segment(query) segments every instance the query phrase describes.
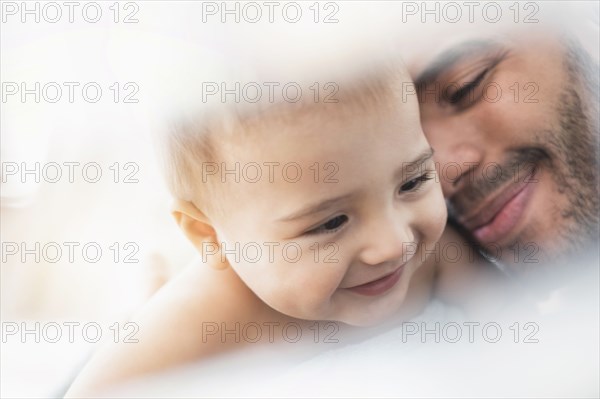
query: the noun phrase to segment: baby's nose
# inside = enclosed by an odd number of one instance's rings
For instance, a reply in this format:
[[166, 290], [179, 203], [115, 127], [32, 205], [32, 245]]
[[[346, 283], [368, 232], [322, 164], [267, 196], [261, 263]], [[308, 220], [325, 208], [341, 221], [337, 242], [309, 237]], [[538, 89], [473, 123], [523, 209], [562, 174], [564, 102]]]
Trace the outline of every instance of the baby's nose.
[[414, 255], [416, 248], [415, 238], [411, 228], [405, 223], [398, 224], [388, 220], [384, 226], [380, 226], [373, 233], [369, 234], [368, 243], [364, 248], [361, 254], [361, 261], [366, 264], [371, 265], [375, 265], [388, 262], [400, 262], [405, 263]]

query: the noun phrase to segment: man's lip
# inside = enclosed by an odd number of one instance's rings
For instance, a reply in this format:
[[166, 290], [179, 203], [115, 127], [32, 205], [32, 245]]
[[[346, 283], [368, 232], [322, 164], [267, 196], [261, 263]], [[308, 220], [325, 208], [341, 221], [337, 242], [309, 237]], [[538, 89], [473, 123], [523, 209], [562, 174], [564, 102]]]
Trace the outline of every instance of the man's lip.
[[381, 294], [385, 292], [394, 286], [398, 281], [404, 269], [405, 265], [403, 264], [394, 271], [383, 276], [366, 283], [345, 288], [359, 294], [370, 296], [373, 296]]
[[506, 188], [492, 200], [483, 205], [480, 212], [466, 221], [464, 225], [480, 243], [484, 244], [502, 241], [514, 228], [520, 221], [531, 196], [533, 188], [530, 183], [534, 181], [535, 173], [535, 169], [523, 180]]
[[474, 230], [472, 234], [480, 243], [485, 244], [500, 242], [512, 232], [522, 219], [522, 216], [526, 208], [533, 189], [533, 185], [527, 185], [518, 193], [507, 202], [507, 203], [490, 222]]
[[534, 170], [521, 181], [511, 184], [506, 187], [497, 195], [494, 198], [484, 202], [478, 209], [467, 216], [459, 218], [459, 222], [468, 230], [472, 232], [477, 229], [491, 222], [502, 209], [530, 183], [534, 180], [536, 170]]

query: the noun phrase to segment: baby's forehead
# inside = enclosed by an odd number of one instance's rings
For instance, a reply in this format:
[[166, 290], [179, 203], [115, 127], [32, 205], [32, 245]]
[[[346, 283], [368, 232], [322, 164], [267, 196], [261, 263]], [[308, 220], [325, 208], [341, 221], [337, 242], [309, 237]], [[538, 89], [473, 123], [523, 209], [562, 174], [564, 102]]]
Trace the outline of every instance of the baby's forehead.
[[408, 86], [412, 86], [412, 81], [404, 64], [397, 56], [390, 55], [385, 57], [366, 57], [358, 59], [350, 65], [337, 65], [338, 68], [318, 68], [294, 69], [295, 73], [285, 73], [277, 69], [273, 70], [262, 68], [250, 71], [246, 68], [243, 74], [232, 73], [222, 85], [228, 88], [239, 87], [243, 93], [247, 85], [240, 84], [240, 76], [250, 77], [249, 82], [263, 95], [219, 96], [212, 96], [203, 102], [202, 108], [211, 110], [207, 116], [210, 120], [216, 116], [225, 128], [215, 129], [236, 132], [261, 130], [268, 126], [279, 128], [283, 125], [304, 123], [309, 124], [317, 120], [328, 120], [338, 118], [355, 118], [385, 112], [403, 106], [402, 95]]
[[379, 117], [385, 117], [401, 111], [406, 102], [402, 102], [402, 88], [399, 82], [392, 82], [384, 87], [380, 82], [375, 82], [370, 85], [362, 85], [352, 82], [331, 83], [330, 89], [330, 95], [319, 98], [313, 98], [313, 96], [306, 100], [293, 103], [282, 102], [265, 106], [261, 105], [254, 105], [247, 108], [246, 112], [236, 113], [236, 121], [229, 122], [237, 125], [235, 131], [268, 131], [297, 126], [305, 127], [323, 123], [352, 124], [352, 120]]
[[[398, 65], [396, 69], [388, 66], [367, 74], [358, 75], [350, 79], [339, 79], [335, 82], [329, 82], [328, 91], [316, 93], [314, 84], [309, 81], [300, 87], [304, 94], [299, 101], [282, 101], [274, 103], [259, 102], [248, 104], [229, 103], [220, 105], [219, 112], [212, 113], [214, 123], [210, 129], [210, 140], [215, 151], [216, 160], [230, 162], [240, 159], [251, 161], [255, 158], [277, 157], [286, 154], [300, 155], [293, 151], [295, 146], [308, 156], [319, 152], [322, 141], [328, 137], [344, 138], [335, 132], [351, 132], [358, 129], [366, 135], [372, 127], [385, 125], [399, 133], [406, 128], [411, 129], [419, 124], [418, 107], [403, 100], [403, 92], [407, 84], [412, 85], [403, 66]], [[314, 148], [305, 144], [313, 144]]]

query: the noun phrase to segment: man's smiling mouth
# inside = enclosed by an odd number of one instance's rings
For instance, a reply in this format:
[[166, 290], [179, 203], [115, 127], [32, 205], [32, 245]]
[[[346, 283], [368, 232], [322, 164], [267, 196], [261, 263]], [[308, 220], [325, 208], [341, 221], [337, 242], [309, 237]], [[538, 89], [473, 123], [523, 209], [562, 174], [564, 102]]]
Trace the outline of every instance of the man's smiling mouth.
[[458, 218], [459, 223], [465, 227], [473, 236], [479, 242], [484, 245], [503, 241], [521, 221], [530, 199], [533, 192], [534, 187], [532, 183], [536, 182], [537, 169], [533, 169], [525, 178], [518, 182], [509, 184], [500, 192], [492, 198], [484, 202], [477, 210], [466, 216]]

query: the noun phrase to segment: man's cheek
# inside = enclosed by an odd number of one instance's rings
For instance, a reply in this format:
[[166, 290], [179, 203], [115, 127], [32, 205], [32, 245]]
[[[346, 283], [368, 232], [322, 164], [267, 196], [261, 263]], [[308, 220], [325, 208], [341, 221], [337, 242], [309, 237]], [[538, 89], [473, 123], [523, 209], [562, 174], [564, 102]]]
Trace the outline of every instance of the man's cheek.
[[511, 93], [506, 92], [497, 102], [483, 102], [480, 108], [472, 122], [476, 124], [482, 134], [487, 133], [489, 137], [497, 140], [508, 139], [519, 139], [519, 141], [527, 141], [532, 132], [551, 127], [552, 116], [553, 114], [552, 109], [548, 105], [541, 102], [531, 103], [524, 103], [522, 97], [519, 101], [512, 97]]

